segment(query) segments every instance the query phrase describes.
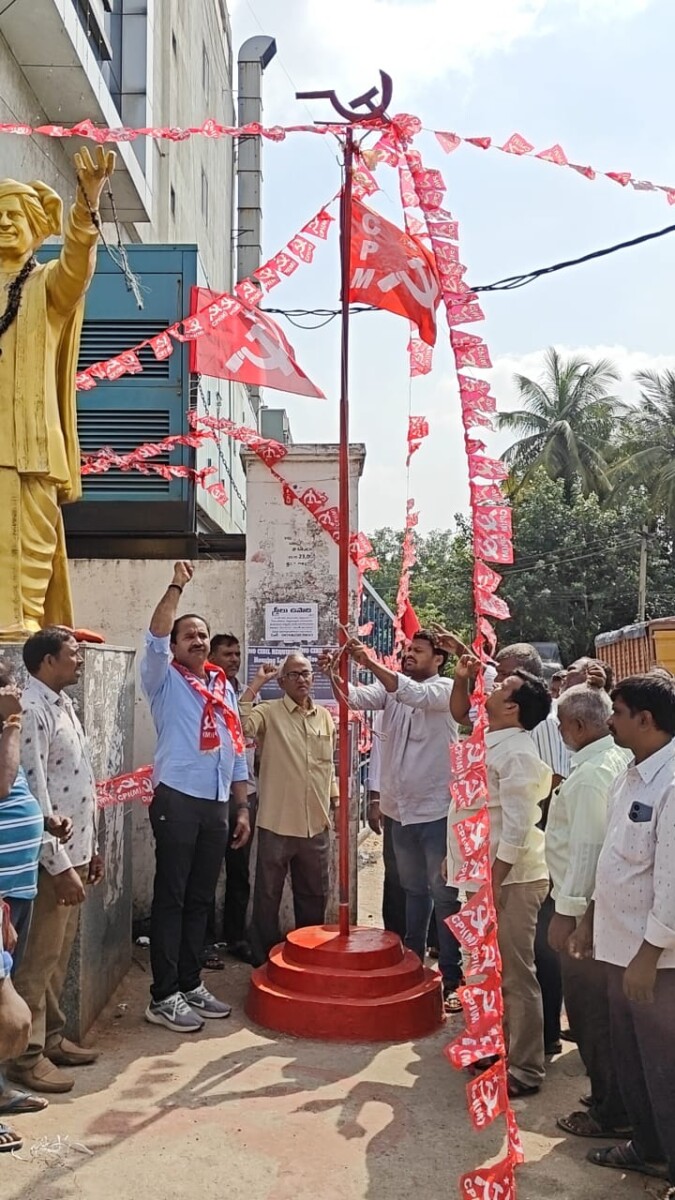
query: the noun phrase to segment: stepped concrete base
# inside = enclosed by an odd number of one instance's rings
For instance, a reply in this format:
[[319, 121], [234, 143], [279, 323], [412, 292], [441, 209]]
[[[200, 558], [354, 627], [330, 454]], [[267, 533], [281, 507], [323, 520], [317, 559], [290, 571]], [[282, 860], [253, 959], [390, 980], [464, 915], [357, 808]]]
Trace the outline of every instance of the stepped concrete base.
[[340, 935], [338, 926], [324, 925], [295, 930], [271, 951], [267, 964], [253, 971], [245, 1013], [260, 1026], [299, 1037], [338, 1041], [392, 1042], [412, 1040], [433, 1033], [444, 1021], [441, 980], [438, 974], [424, 967], [413, 951], [405, 950], [396, 934], [369, 928], [354, 927], [346, 938]]

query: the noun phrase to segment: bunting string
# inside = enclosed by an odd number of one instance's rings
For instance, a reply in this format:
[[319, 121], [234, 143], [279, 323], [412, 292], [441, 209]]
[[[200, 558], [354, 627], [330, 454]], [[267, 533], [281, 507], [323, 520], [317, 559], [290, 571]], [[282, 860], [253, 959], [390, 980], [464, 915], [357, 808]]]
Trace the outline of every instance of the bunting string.
[[[233, 292], [211, 293], [208, 302], [190, 315], [154, 335], [136, 344], [112, 358], [92, 364], [76, 375], [76, 386], [79, 391], [89, 391], [96, 387], [98, 382], [112, 382], [126, 375], [135, 375], [144, 372], [139, 353], [148, 348], [157, 360], [165, 360], [173, 354], [175, 343], [194, 342], [208, 334], [218, 332], [227, 320], [235, 318], [245, 313], [253, 314], [265, 295], [304, 264], [312, 263], [319, 242], [327, 240], [334, 219], [328, 211], [336, 196], [329, 203], [320, 208], [283, 249], [254, 272], [253, 276], [238, 283]], [[262, 315], [261, 322], [269, 329], [270, 322]], [[228, 377], [237, 377], [234, 368]], [[246, 332], [245, 327], [241, 335], [243, 340]]]
[[[26, 123], [0, 123], [0, 134], [28, 137], [39, 136], [58, 139], [83, 138], [101, 144], [119, 144], [143, 138], [181, 142], [194, 137], [203, 137], [211, 139], [261, 137], [271, 142], [283, 142], [289, 134], [302, 133], [323, 136], [329, 134], [340, 136], [344, 134], [344, 124], [309, 124], [267, 127], [255, 122], [240, 126], [223, 125], [211, 117], [200, 125], [184, 127], [104, 127], [87, 118], [73, 125], [44, 124], [36, 127]], [[491, 136], [462, 136], [453, 131], [432, 131], [445, 153], [452, 153], [462, 145], [468, 145], [483, 151], [493, 150], [523, 158], [528, 157], [571, 170], [591, 181], [606, 178], [622, 187], [638, 192], [663, 193], [670, 205], [675, 205], [675, 186], [658, 184], [625, 170], [604, 170], [572, 161], [559, 142], [540, 150], [521, 133], [515, 132], [501, 144]], [[392, 129], [398, 134], [402, 117], [395, 117], [390, 121], [356, 120], [353, 127], [367, 131]], [[422, 130], [422, 123], [414, 117], [417, 127], [412, 131], [409, 123], [402, 136], [414, 136]]]

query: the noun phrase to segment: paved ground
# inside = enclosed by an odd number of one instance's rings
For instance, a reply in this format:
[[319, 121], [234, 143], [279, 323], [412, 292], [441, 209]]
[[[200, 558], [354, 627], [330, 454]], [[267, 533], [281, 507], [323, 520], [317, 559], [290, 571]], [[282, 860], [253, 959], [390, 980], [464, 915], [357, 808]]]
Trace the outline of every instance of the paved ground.
[[[501, 1153], [501, 1122], [481, 1136], [471, 1132], [465, 1108], [463, 1078], [449, 1067], [441, 1053], [452, 1027], [418, 1043], [384, 1047], [327, 1045], [279, 1037], [248, 1025], [242, 1013], [249, 970], [237, 963], [206, 979], [216, 994], [234, 1003], [234, 1016], [188, 1041], [141, 1021], [148, 983], [146, 952], [140, 950], [137, 962], [91, 1035], [103, 1053], [97, 1066], [80, 1070], [72, 1096], [54, 1100], [46, 1113], [16, 1121], [26, 1140], [22, 1159], [0, 1159], [2, 1200], [205, 1200], [419, 1200], [446, 1200], [456, 1194], [457, 1175]], [[554, 1116], [575, 1107], [585, 1085], [576, 1051], [571, 1050], [553, 1065], [546, 1088], [536, 1100], [516, 1103], [529, 1162], [519, 1173], [520, 1200], [643, 1200], [644, 1182], [594, 1168], [583, 1161], [589, 1143], [557, 1136]], [[360, 886], [362, 923], [377, 923], [381, 870], [375, 838], [366, 844]], [[70, 1157], [69, 1165], [53, 1165], [29, 1156], [38, 1139], [60, 1136], [84, 1143], [93, 1154]]]

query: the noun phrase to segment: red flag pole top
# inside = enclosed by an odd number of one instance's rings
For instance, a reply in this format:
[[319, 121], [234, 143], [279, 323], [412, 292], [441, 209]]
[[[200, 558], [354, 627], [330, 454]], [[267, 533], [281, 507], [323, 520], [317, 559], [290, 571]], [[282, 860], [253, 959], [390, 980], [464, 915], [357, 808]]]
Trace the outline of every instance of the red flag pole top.
[[[341, 647], [346, 642], [350, 616], [349, 589], [350, 557], [349, 382], [350, 282], [352, 227], [352, 177], [354, 153], [354, 122], [379, 121], [384, 118], [392, 97], [393, 87], [391, 78], [380, 70], [381, 88], [379, 103], [373, 103], [379, 91], [376, 87], [351, 101], [348, 107], [342, 104], [334, 91], [296, 93], [298, 99], [327, 99], [338, 114], [346, 121], [343, 151], [343, 183], [340, 209], [341, 245], [341, 347], [339, 445], [339, 551], [338, 587], [339, 639]], [[339, 929], [342, 936], [349, 935], [349, 832], [351, 765], [349, 715], [347, 696], [349, 681], [349, 658], [343, 653], [340, 660], [341, 692], [339, 703], [339, 741], [338, 778], [340, 799], [338, 817], [339, 847]], [[366, 116], [357, 109], [369, 109]]]

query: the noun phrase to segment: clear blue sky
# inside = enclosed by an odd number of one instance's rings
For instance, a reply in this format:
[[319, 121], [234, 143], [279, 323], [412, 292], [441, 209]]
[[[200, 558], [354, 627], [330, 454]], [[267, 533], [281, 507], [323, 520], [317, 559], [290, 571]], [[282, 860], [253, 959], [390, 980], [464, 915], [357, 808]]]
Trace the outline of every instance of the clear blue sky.
[[[491, 135], [499, 144], [518, 130], [541, 150], [559, 141], [573, 160], [675, 186], [675, 154], [672, 130], [672, 48], [675, 37], [674, 0], [341, 0], [233, 0], [234, 51], [249, 36], [263, 31], [276, 37], [279, 54], [265, 75], [265, 123], [294, 123], [327, 116], [326, 106], [295, 102], [294, 91], [333, 86], [345, 100], [376, 83], [380, 66], [394, 76], [393, 112], [416, 112], [427, 129], [453, 130], [466, 136]], [[469, 283], [482, 283], [571, 257], [675, 222], [675, 211], [662, 194], [634, 193], [603, 178], [591, 183], [569, 170], [464, 146], [448, 158], [427, 132], [417, 140], [428, 164], [443, 169], [448, 187], [447, 205], [460, 222], [461, 249]], [[533, 284], [522, 291], [485, 298], [486, 324], [470, 328], [487, 339], [495, 365], [491, 380], [501, 408], [516, 406], [511, 379], [515, 370], [537, 374], [543, 350], [550, 344], [596, 356], [611, 356], [623, 372], [622, 396], [635, 396], [632, 373], [643, 366], [675, 365], [672, 292], [675, 234], [659, 241]], [[409, 393], [406, 322], [385, 314], [366, 314], [353, 321], [352, 437], [366, 443], [368, 456], [361, 494], [361, 528], [370, 531], [383, 524], [402, 525], [405, 501], [405, 440]], [[413, 460], [412, 492], [420, 509], [420, 528], [447, 527], [467, 503], [466, 471], [446, 330], [442, 327], [432, 376], [412, 383], [412, 410], [429, 418], [432, 436]], [[266, 143], [264, 169], [264, 242], [266, 255], [273, 254], [340, 185], [335, 150], [329, 139], [297, 134], [278, 145]], [[338, 323], [316, 332], [301, 332], [281, 321], [304, 368], [326, 392], [326, 402], [267, 392], [267, 404], [287, 407], [295, 441], [335, 440], [337, 433]], [[281, 307], [333, 307], [338, 296], [337, 239], [335, 233], [314, 261], [273, 292], [269, 302]], [[377, 177], [383, 189], [374, 202], [388, 218], [401, 220], [395, 173], [380, 167]], [[491, 448], [499, 452], [505, 443], [492, 436]]]

